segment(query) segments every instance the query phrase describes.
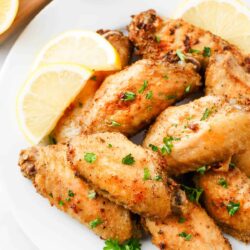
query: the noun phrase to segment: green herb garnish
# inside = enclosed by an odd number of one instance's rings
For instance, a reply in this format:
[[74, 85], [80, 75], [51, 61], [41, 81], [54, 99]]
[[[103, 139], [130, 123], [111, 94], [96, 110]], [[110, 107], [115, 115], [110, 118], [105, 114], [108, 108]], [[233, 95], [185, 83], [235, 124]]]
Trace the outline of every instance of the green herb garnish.
[[183, 217], [180, 217], [178, 221], [178, 222], [182, 224], [183, 223], [187, 220]]
[[138, 91], [138, 93], [142, 94], [147, 87], [148, 85], [148, 81], [146, 80], [145, 79], [142, 86]]
[[97, 158], [95, 154], [93, 153], [85, 153], [84, 158], [85, 161], [89, 163], [94, 163], [95, 162]]
[[119, 245], [118, 240], [114, 240], [110, 239], [105, 241], [105, 245], [103, 249], [104, 250], [141, 250], [141, 245], [138, 239], [131, 239], [122, 244], [120, 244]]
[[150, 179], [151, 177], [150, 176], [150, 172], [148, 168], [144, 168], [144, 175], [143, 180], [145, 181]]
[[70, 197], [74, 197], [76, 195], [70, 190], [68, 190], [68, 196]]
[[168, 75], [163, 75], [163, 77], [166, 81], [167, 80], [169, 79]]
[[202, 175], [206, 172], [207, 168], [206, 166], [202, 166], [200, 167], [199, 167], [196, 171], [201, 174], [202, 174]]
[[164, 142], [164, 146], [161, 149], [162, 154], [165, 155], [166, 153], [170, 154], [172, 151], [173, 145], [173, 141], [177, 141], [181, 139], [179, 138], [175, 138], [171, 136], [167, 136], [169, 137], [164, 137], [163, 142]]
[[201, 121], [203, 121], [207, 119], [211, 114], [211, 110], [207, 108], [206, 108], [201, 119]]
[[154, 92], [150, 91], [146, 94], [146, 99], [148, 99], [148, 100], [152, 99], [153, 95], [153, 93]]
[[65, 203], [61, 200], [58, 202], [59, 206], [63, 206]]
[[108, 144], [108, 147], [111, 148], [112, 148], [112, 144]]
[[236, 164], [232, 162], [230, 162], [229, 165], [230, 168], [233, 169], [236, 167]]
[[177, 55], [181, 61], [185, 61], [186, 57], [182, 52], [181, 50], [177, 50], [176, 53]]
[[113, 120], [111, 120], [111, 126], [116, 127], [121, 126], [121, 124]]
[[224, 178], [220, 178], [218, 181], [218, 184], [225, 188], [229, 187], [228, 186], [228, 183], [227, 182]]
[[178, 236], [183, 237], [186, 241], [190, 241], [192, 237], [192, 235], [190, 234], [185, 233], [187, 232], [183, 232], [179, 234], [178, 235]]
[[103, 221], [99, 218], [98, 218], [94, 220], [89, 223], [89, 224], [91, 228], [92, 229], [103, 223]]
[[131, 101], [135, 99], [136, 98], [136, 94], [133, 92], [127, 91], [129, 92], [126, 92], [123, 94], [121, 99], [124, 101]]
[[155, 36], [156, 43], [157, 41], [159, 43], [161, 40], [162, 39], [158, 36]]
[[199, 199], [202, 193], [203, 193], [203, 189], [201, 188], [195, 188], [189, 187], [185, 185], [181, 185], [185, 191], [187, 196], [190, 201], [194, 202], [199, 203]]
[[57, 144], [57, 141], [55, 137], [51, 135], [49, 135], [48, 140], [49, 138], [49, 143], [50, 145]]
[[190, 48], [189, 51], [189, 53], [199, 54], [201, 51], [199, 50]]
[[166, 99], [169, 100], [177, 98], [177, 96], [173, 94], [171, 95], [166, 95]]
[[159, 175], [155, 175], [157, 176], [153, 177], [153, 180], [158, 181], [162, 181], [162, 177]]
[[122, 159], [122, 163], [126, 165], [133, 165], [135, 162], [134, 157], [130, 154], [129, 154]]
[[90, 199], [94, 199], [96, 196], [96, 192], [94, 190], [90, 190], [89, 192], [88, 190], [88, 198]]
[[149, 144], [149, 147], [155, 152], [159, 151], [158, 150], [158, 147], [152, 144]]
[[185, 89], [185, 93], [189, 93], [191, 89], [191, 85], [188, 85]]
[[203, 54], [204, 57], [210, 57], [211, 55], [211, 48], [209, 47], [204, 47]]
[[96, 77], [95, 75], [90, 78], [90, 79], [96, 81], [97, 79], [97, 75]]
[[232, 216], [238, 211], [240, 207], [240, 203], [235, 203], [231, 201], [230, 201], [228, 205], [227, 206], [227, 210], [230, 216]]

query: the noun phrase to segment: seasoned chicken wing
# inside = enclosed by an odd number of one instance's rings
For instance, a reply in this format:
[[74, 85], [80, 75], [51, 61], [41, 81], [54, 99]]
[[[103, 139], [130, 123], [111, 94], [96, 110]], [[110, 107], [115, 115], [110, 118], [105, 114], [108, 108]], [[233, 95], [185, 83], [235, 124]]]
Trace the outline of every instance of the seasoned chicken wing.
[[205, 173], [207, 174], [197, 176], [196, 182], [199, 187], [203, 188], [204, 192], [204, 203], [208, 212], [216, 221], [221, 227], [223, 231], [237, 238], [242, 241], [246, 242], [250, 242], [250, 182], [249, 178], [237, 168], [231, 169], [227, 172], [219, 172], [209, 171]]
[[224, 96], [232, 102], [234, 100], [242, 104], [249, 105], [250, 107], [250, 70], [249, 72], [243, 67], [239, 64], [237, 60], [233, 54], [229, 52], [224, 52], [226, 53], [217, 54], [212, 57], [209, 62], [206, 72], [206, 81], [205, 85], [206, 89], [206, 95], [215, 95]]
[[250, 178], [250, 141], [247, 141], [246, 144], [246, 150], [241, 153], [234, 156], [233, 157], [232, 162], [243, 172]]
[[134, 134], [147, 125], [162, 111], [167, 107], [188, 94], [197, 90], [200, 85], [200, 77], [192, 63], [174, 64], [163, 61], [156, 61], [148, 59], [144, 59], [138, 61], [124, 70], [117, 73], [106, 78], [102, 85], [95, 94], [93, 102], [86, 117], [82, 117], [82, 123], [85, 123], [84, 132], [88, 134], [96, 132], [107, 132], [105, 131], [120, 132], [129, 136]]
[[95, 191], [85, 182], [75, 175], [75, 173], [70, 167], [71, 165], [67, 158], [67, 146], [57, 144], [45, 147], [33, 147], [27, 150], [23, 150], [20, 155], [19, 164], [24, 176], [32, 180], [34, 185], [39, 193], [45, 197], [50, 201], [51, 205], [55, 205], [59, 209], [67, 213], [77, 220], [81, 223], [87, 226], [104, 239], [116, 239], [122, 242], [133, 236], [133, 223], [131, 217], [130, 212], [95, 193]]
[[[57, 124], [51, 136], [55, 140], [58, 142], [63, 142], [75, 136], [80, 134], [83, 125], [81, 121], [85, 119], [86, 114], [85, 114], [89, 107], [90, 102], [91, 102], [96, 91], [106, 77], [115, 72], [108, 71], [106, 72], [95, 72], [95, 74], [86, 84], [80, 93], [76, 98], [72, 104], [67, 109], [62, 117]], [[128, 37], [124, 36], [120, 31], [112, 30], [99, 30], [98, 33], [105, 37], [114, 47], [118, 52], [120, 56], [122, 67], [125, 67], [128, 63], [130, 59], [132, 47]]]
[[139, 13], [138, 15], [132, 16], [132, 21], [128, 27], [129, 35], [130, 40], [135, 44], [139, 54], [146, 58], [166, 58], [170, 60], [179, 60], [178, 56], [175, 51], [179, 50], [186, 53], [189, 53], [196, 57], [200, 62], [207, 63], [209, 56], [215, 52], [216, 53], [228, 50], [232, 52], [238, 59], [242, 63], [249, 63], [249, 58], [245, 59], [236, 47], [230, 44], [221, 38], [207, 31], [201, 29], [180, 19], [175, 20], [173, 19], [164, 19], [158, 16], [154, 10], [150, 10]]
[[88, 181], [94, 187], [97, 192], [118, 204], [122, 205], [134, 212], [142, 215], [151, 217], [166, 218], [172, 212], [178, 213], [182, 212], [185, 213], [185, 206], [187, 201], [184, 192], [172, 181], [166, 178], [162, 172], [162, 164], [161, 159], [150, 151], [144, 149], [140, 146], [134, 144], [121, 134], [117, 133], [98, 133], [96, 134], [76, 137], [71, 140], [68, 145], [68, 158], [77, 174]]
[[213, 220], [208, 216], [204, 209], [197, 205], [190, 204], [189, 213], [185, 217], [181, 216], [174, 216], [172, 215], [163, 221], [158, 220], [146, 219], [144, 220], [144, 224], [146, 228], [152, 236], [152, 242], [162, 250], [195, 250], [199, 249], [206, 250], [230, 250], [231, 248], [230, 244], [223, 236], [221, 232], [215, 224]]
[[214, 164], [226, 160], [232, 156], [244, 150], [246, 146], [244, 142], [250, 140], [250, 112], [243, 106], [230, 104], [221, 97], [207, 96], [184, 105], [176, 107], [167, 108], [157, 119], [148, 132], [143, 143], [144, 147], [151, 148], [163, 155], [167, 163], [167, 170], [172, 174], [176, 175], [196, 170], [201, 166]]

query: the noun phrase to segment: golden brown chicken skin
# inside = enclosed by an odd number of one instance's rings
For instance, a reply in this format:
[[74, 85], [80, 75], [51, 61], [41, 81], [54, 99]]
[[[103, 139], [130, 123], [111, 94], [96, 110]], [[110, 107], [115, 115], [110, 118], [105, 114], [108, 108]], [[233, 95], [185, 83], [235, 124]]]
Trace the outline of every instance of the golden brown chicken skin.
[[237, 154], [238, 155], [233, 156], [232, 161], [236, 166], [250, 178], [250, 143], [248, 140], [246, 143], [246, 147], [247, 149], [241, 153]]
[[230, 250], [231, 248], [230, 244], [223, 236], [221, 232], [214, 222], [207, 214], [204, 209], [199, 206], [194, 204], [190, 204], [189, 213], [185, 216], [174, 216], [172, 215], [163, 221], [157, 220], [148, 219], [144, 219], [144, 225], [149, 232], [152, 236], [152, 242], [162, 250], [195, 250], [199, 249], [206, 250]]
[[104, 132], [108, 131], [115, 132], [120, 132], [126, 135], [130, 136], [136, 133], [147, 125], [168, 106], [192, 92], [196, 91], [200, 85], [200, 77], [192, 63], [172, 64], [165, 61], [156, 61], [148, 59], [144, 59], [138, 61], [124, 70], [117, 73], [106, 78], [102, 85], [96, 93], [92, 104], [87, 115], [84, 119], [85, 127], [83, 131], [88, 134], [99, 132]]
[[206, 208], [208, 212], [216, 221], [221, 227], [223, 231], [233, 236], [242, 241], [246, 242], [250, 242], [250, 181], [248, 177], [242, 172], [237, 168], [231, 169], [227, 172], [218, 172], [210, 171], [202, 175], [198, 176], [196, 182], [199, 187], [203, 188], [204, 192], [204, 203]]
[[117, 133], [98, 133], [90, 135], [75, 137], [69, 142], [68, 159], [71, 161], [72, 167], [78, 175], [87, 180], [98, 192], [112, 201], [123, 206], [140, 215], [152, 217], [165, 218], [172, 212], [177, 212], [185, 211], [185, 205], [187, 201], [184, 192], [179, 189], [178, 185], [172, 181], [167, 179], [162, 172], [162, 164], [161, 160], [157, 155], [153, 155], [151, 151], [146, 150], [141, 147], [134, 144], [121, 134]]
[[250, 112], [246, 110], [244, 106], [234, 105], [227, 102], [221, 97], [207, 96], [184, 105], [167, 108], [157, 119], [148, 132], [143, 143], [144, 147], [151, 148], [154, 146], [158, 147], [158, 153], [163, 155], [165, 159], [168, 172], [175, 175], [197, 170], [200, 166], [209, 165], [228, 160], [231, 156], [244, 150], [246, 146], [245, 141], [250, 140]]
[[249, 72], [243, 67], [239, 64], [237, 60], [233, 54], [229, 52], [224, 52], [226, 53], [217, 54], [212, 57], [209, 62], [206, 72], [206, 81], [205, 85], [206, 89], [206, 95], [214, 95], [225, 96], [228, 100], [238, 102], [242, 104], [249, 105], [250, 107], [250, 70]]
[[155, 11], [151, 9], [132, 16], [132, 21], [128, 27], [130, 41], [131, 39], [138, 51], [137, 52], [145, 58], [166, 58], [172, 61], [179, 60], [178, 56], [176, 55], [176, 51], [179, 50], [185, 53], [191, 54], [196, 57], [201, 62], [206, 64], [210, 55], [216, 53], [228, 50], [232, 52], [238, 59], [240, 63], [247, 64], [249, 63], [249, 58], [244, 58], [237, 48], [219, 37], [214, 35], [208, 31], [206, 31], [186, 22], [181, 19], [173, 20], [175, 19], [164, 19], [159, 17]]
[[[86, 114], [85, 114], [88, 109], [91, 102], [93, 98], [95, 93], [100, 86], [103, 81], [106, 77], [115, 72], [109, 71], [103, 72], [98, 70], [94, 75], [86, 84], [80, 93], [73, 102], [68, 108], [65, 112], [61, 119], [60, 119], [51, 135], [51, 138], [58, 142], [64, 142], [73, 137], [80, 134], [83, 125], [81, 121], [85, 119]], [[107, 39], [113, 46], [117, 51], [120, 56], [122, 68], [128, 65], [130, 58], [131, 54], [132, 46], [127, 36], [124, 36], [121, 31], [111, 30], [100, 30], [97, 32]]]
[[50, 201], [50, 203], [71, 216], [94, 231], [98, 235], [105, 239], [116, 239], [122, 242], [132, 237], [133, 233], [133, 223], [131, 217], [130, 212], [95, 193], [95, 191], [85, 182], [75, 175], [75, 172], [70, 168], [70, 164], [67, 159], [67, 147], [63, 145], [53, 145], [45, 147], [34, 147], [22, 151], [20, 155], [19, 164], [24, 176], [32, 180], [33, 184], [38, 192]]

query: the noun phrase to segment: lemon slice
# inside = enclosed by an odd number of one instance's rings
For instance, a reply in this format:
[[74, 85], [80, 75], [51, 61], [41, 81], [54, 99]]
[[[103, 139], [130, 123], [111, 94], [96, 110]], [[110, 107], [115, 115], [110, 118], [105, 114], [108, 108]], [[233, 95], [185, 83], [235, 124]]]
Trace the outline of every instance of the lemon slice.
[[78, 65], [62, 64], [53, 64], [40, 68], [33, 73], [21, 89], [17, 98], [17, 114], [18, 122], [24, 134], [29, 141], [36, 144], [52, 131], [60, 117], [62, 116], [65, 110], [74, 99], [84, 86], [87, 81], [93, 73], [93, 71]]
[[250, 53], [250, 9], [244, 5], [242, 1], [234, 0], [187, 0], [179, 6], [173, 16], [173, 18], [181, 18], [188, 22], [206, 30], [208, 30], [233, 44], [237, 45], [242, 51], [246, 53]]
[[33, 69], [37, 68], [40, 65], [54, 63], [72, 63], [77, 64], [84, 65], [91, 69], [98, 70], [121, 70], [121, 63], [119, 55], [115, 48], [103, 37], [95, 32], [89, 31], [69, 31], [62, 34], [55, 38], [46, 45], [42, 50], [38, 56], [35, 62]]
[[17, 0], [0, 0], [0, 34], [1, 34], [7, 30], [13, 22], [16, 16], [18, 9], [19, 5], [19, 1]]

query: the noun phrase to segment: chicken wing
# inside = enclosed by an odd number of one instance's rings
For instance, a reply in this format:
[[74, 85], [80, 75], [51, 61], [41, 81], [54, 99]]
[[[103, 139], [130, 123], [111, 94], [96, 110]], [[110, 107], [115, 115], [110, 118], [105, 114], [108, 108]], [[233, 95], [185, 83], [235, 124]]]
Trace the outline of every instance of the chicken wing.
[[144, 58], [167, 58], [174, 61], [179, 60], [178, 56], [176, 55], [176, 51], [179, 50], [185, 53], [189, 53], [196, 57], [200, 61], [206, 64], [210, 55], [216, 53], [228, 50], [232, 52], [238, 59], [240, 63], [249, 63], [249, 58], [244, 58], [237, 48], [219, 37], [214, 35], [208, 31], [203, 30], [180, 19], [175, 20], [173, 19], [164, 19], [158, 16], [153, 9], [137, 14], [139, 15], [132, 16], [132, 21], [128, 27], [129, 35], [130, 40], [133, 42], [138, 50], [138, 54], [143, 55]]
[[121, 207], [98, 195], [95, 192], [91, 187], [78, 177], [75, 175], [74, 171], [70, 168], [70, 164], [67, 159], [67, 146], [57, 144], [45, 147], [33, 147], [27, 150], [22, 151], [20, 155], [19, 164], [24, 176], [32, 180], [34, 185], [39, 193], [45, 197], [50, 201], [51, 205], [55, 205], [59, 209], [67, 213], [77, 220], [91, 229], [98, 235], [105, 239], [116, 239], [122, 242], [133, 236], [133, 223], [131, 217], [130, 212]]
[[229, 104], [221, 97], [206, 96], [184, 105], [176, 107], [171, 107], [165, 110], [157, 119], [155, 123], [149, 130], [143, 143], [144, 147], [154, 149], [163, 155], [167, 163], [167, 169], [169, 173], [176, 175], [196, 170], [202, 166], [225, 161], [233, 155], [244, 150], [246, 146], [244, 142], [250, 140], [250, 112], [244, 106]]
[[199, 249], [206, 250], [230, 250], [231, 248], [230, 244], [223, 236], [221, 232], [214, 222], [200, 206], [192, 204], [190, 206], [189, 213], [185, 217], [172, 215], [163, 221], [159, 221], [150, 219], [145, 219], [144, 224], [146, 228], [152, 236], [152, 242], [162, 250], [195, 250]]
[[237, 238], [242, 241], [246, 242], [250, 242], [250, 181], [245, 174], [240, 171], [239, 169], [235, 168], [236, 169], [231, 169], [227, 172], [218, 172], [210, 171], [206, 172], [206, 174], [198, 176], [196, 182], [199, 187], [203, 188], [204, 192], [204, 203], [208, 212], [216, 221], [221, 227], [223, 231]]
[[[95, 75], [87, 82], [85, 86], [80, 93], [69, 107], [65, 112], [62, 118], [60, 119], [51, 135], [54, 140], [58, 142], [63, 142], [75, 136], [80, 134], [82, 127], [82, 119], [85, 119], [85, 113], [88, 108], [91, 101], [96, 91], [106, 77], [115, 72], [109, 71], [105, 72], [95, 72]], [[99, 30], [98, 33], [105, 37], [114, 47], [118, 52], [120, 56], [122, 67], [125, 67], [128, 63], [130, 59], [132, 47], [128, 37], [124, 36], [121, 32], [114, 30]]]
[[234, 156], [233, 157], [232, 162], [243, 172], [250, 178], [250, 143], [248, 140], [246, 143], [246, 147], [247, 149], [243, 152]]
[[68, 145], [68, 158], [72, 165], [72, 167], [81, 178], [86, 179], [95, 189], [99, 193], [110, 200], [124, 206], [134, 212], [142, 215], [151, 217], [166, 218], [172, 212], [185, 212], [186, 197], [183, 191], [179, 189], [178, 185], [172, 181], [167, 179], [162, 172], [162, 164], [161, 159], [150, 151], [144, 149], [140, 146], [134, 144], [121, 134], [117, 133], [98, 133], [96, 134], [76, 137], [71, 140]]
[[205, 85], [206, 89], [206, 95], [214, 95], [225, 96], [229, 101], [235, 101], [231, 99], [235, 99], [238, 102], [242, 104], [249, 105], [250, 107], [250, 74], [245, 68], [240, 65], [232, 53], [228, 52], [224, 52], [226, 53], [217, 54], [212, 57], [209, 62], [206, 72], [206, 81]]
[[199, 88], [201, 79], [198, 73], [196, 73], [193, 63], [173, 64], [163, 61], [156, 61], [148, 59], [144, 59], [138, 61], [124, 70], [108, 77], [96, 93], [92, 104], [86, 117], [82, 117], [85, 127], [83, 131], [88, 134], [96, 132], [107, 132], [105, 131], [119, 132], [131, 136], [147, 125], [162, 111], [167, 107], [188, 94], [195, 91]]

